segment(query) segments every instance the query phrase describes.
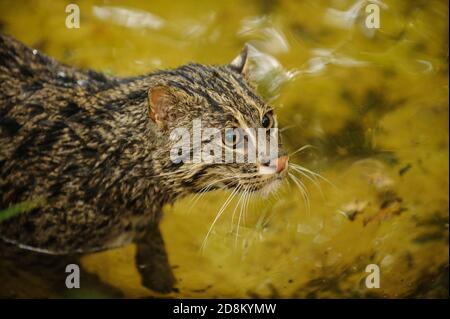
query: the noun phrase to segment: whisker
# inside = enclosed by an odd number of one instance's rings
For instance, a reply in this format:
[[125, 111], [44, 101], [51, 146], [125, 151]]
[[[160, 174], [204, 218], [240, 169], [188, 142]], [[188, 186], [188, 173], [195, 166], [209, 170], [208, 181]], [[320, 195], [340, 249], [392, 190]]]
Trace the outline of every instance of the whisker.
[[280, 200], [279, 189], [280, 188], [276, 189], [273, 193], [272, 191], [272, 196], [276, 198], [275, 199], [278, 201]]
[[243, 220], [244, 225], [246, 225], [248, 209], [249, 209], [249, 204], [251, 197], [252, 194], [250, 190], [251, 190], [249, 186], [249, 189], [247, 193], [247, 199], [245, 205], [244, 211]]
[[235, 215], [238, 207], [239, 207], [239, 205], [243, 199], [243, 198], [245, 194], [245, 189], [244, 192], [241, 192], [237, 204], [236, 204], [232, 214], [231, 223], [231, 229], [233, 228]]
[[296, 177], [292, 173], [288, 173], [291, 178], [295, 184], [296, 184], [300, 191], [304, 200], [306, 208], [307, 208], [308, 214], [310, 214], [310, 204], [308, 194], [303, 183]]
[[195, 205], [211, 188], [216, 184], [223, 181], [232, 179], [235, 177], [228, 177], [217, 180], [216, 180], [208, 184], [202, 188], [200, 190], [197, 194], [195, 194], [193, 198], [190, 200], [189, 205], [190, 205], [189, 208], [188, 212], [190, 212]]
[[301, 147], [295, 151], [289, 154], [289, 156], [292, 156], [298, 153], [300, 153], [305, 150], [309, 148], [314, 148], [314, 146], [308, 144], [306, 145], [305, 145]]
[[240, 184], [239, 186], [233, 189], [233, 190], [219, 210], [208, 231], [205, 237], [201, 246], [201, 251], [203, 252], [206, 246], [206, 244], [211, 232], [214, 227], [216, 223], [223, 213], [231, 201], [239, 191], [241, 187]]
[[243, 212], [243, 209], [245, 205], [246, 198], [247, 192], [247, 188], [245, 188], [244, 191], [244, 200], [241, 206], [238, 220], [238, 224], [236, 230], [235, 243], [235, 247], [236, 249], [237, 245], [239, 234], [241, 220]]
[[334, 188], [338, 188], [333, 183], [326, 178], [324, 177], [320, 174], [312, 171], [300, 165], [294, 163], [290, 163], [291, 166], [295, 167], [300, 170], [306, 173], [308, 173], [326, 182], [330, 185], [334, 187]]
[[325, 197], [321, 187], [319, 183], [318, 183], [316, 178], [313, 178], [309, 176], [309, 175], [302, 171], [294, 167], [290, 167], [293, 171], [298, 173], [302, 176], [306, 178], [313, 183], [313, 184], [319, 192], [320, 193], [322, 198], [325, 199]]

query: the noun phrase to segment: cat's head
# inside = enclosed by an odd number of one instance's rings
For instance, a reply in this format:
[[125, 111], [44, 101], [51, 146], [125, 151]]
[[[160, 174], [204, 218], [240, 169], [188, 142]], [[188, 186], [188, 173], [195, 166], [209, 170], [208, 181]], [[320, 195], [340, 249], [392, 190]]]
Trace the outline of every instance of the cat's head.
[[288, 169], [288, 157], [282, 146], [275, 111], [259, 97], [248, 79], [249, 49], [247, 45], [237, 58], [226, 66], [208, 66], [197, 64], [189, 64], [173, 70], [164, 72], [148, 91], [149, 116], [155, 124], [164, 143], [165, 153], [157, 156], [164, 156], [167, 160], [160, 162], [161, 170], [169, 180], [176, 181], [178, 185], [184, 188], [182, 192], [197, 192], [220, 188], [268, 194], [280, 184]]

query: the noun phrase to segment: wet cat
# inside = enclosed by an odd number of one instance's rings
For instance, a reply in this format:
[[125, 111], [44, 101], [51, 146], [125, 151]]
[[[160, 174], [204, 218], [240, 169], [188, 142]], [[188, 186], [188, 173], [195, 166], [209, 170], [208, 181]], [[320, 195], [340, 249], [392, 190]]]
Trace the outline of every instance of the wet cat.
[[[207, 189], [221, 188], [253, 192], [268, 191], [275, 187], [284, 176], [288, 159], [278, 139], [278, 157], [273, 161], [267, 162], [221, 163], [174, 163], [170, 158], [170, 152], [175, 142], [169, 134], [176, 127], [190, 127], [193, 119], [200, 119], [206, 126], [220, 128], [273, 128], [277, 125], [274, 111], [257, 95], [247, 79], [248, 51], [247, 46], [232, 63], [222, 66], [190, 64], [171, 70], [161, 70], [142, 76], [122, 78], [112, 77], [92, 71], [86, 71], [63, 65], [7, 36], [0, 35], [0, 206], [0, 210], [25, 202], [37, 203], [33, 209], [0, 222], [0, 238], [9, 245], [41, 253], [56, 255], [71, 255], [113, 248], [132, 242], [138, 246], [137, 259], [145, 286], [168, 293], [175, 283], [158, 226], [163, 206], [187, 195]], [[238, 137], [232, 135], [232, 144]]]

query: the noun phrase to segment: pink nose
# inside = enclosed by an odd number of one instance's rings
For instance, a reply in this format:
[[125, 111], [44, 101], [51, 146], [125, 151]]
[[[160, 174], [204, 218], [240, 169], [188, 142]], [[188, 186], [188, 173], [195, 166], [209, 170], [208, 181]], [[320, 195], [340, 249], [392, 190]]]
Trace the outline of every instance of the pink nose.
[[281, 172], [287, 167], [289, 158], [286, 154], [285, 156], [282, 156], [276, 159], [276, 173], [280, 173]]

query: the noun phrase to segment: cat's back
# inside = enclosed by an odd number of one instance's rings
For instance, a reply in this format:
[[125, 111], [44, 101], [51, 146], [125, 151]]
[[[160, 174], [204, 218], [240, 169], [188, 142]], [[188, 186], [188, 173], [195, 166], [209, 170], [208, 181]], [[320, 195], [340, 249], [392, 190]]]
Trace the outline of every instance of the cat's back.
[[37, 188], [38, 182], [47, 184], [53, 174], [77, 159], [83, 159], [83, 163], [95, 160], [91, 158], [81, 158], [90, 150], [84, 137], [88, 132], [87, 128], [94, 129], [92, 115], [87, 110], [95, 97], [95, 93], [111, 85], [113, 80], [93, 71], [82, 71], [60, 63], [8, 36], [0, 35], [0, 146], [0, 207], [22, 200]]

